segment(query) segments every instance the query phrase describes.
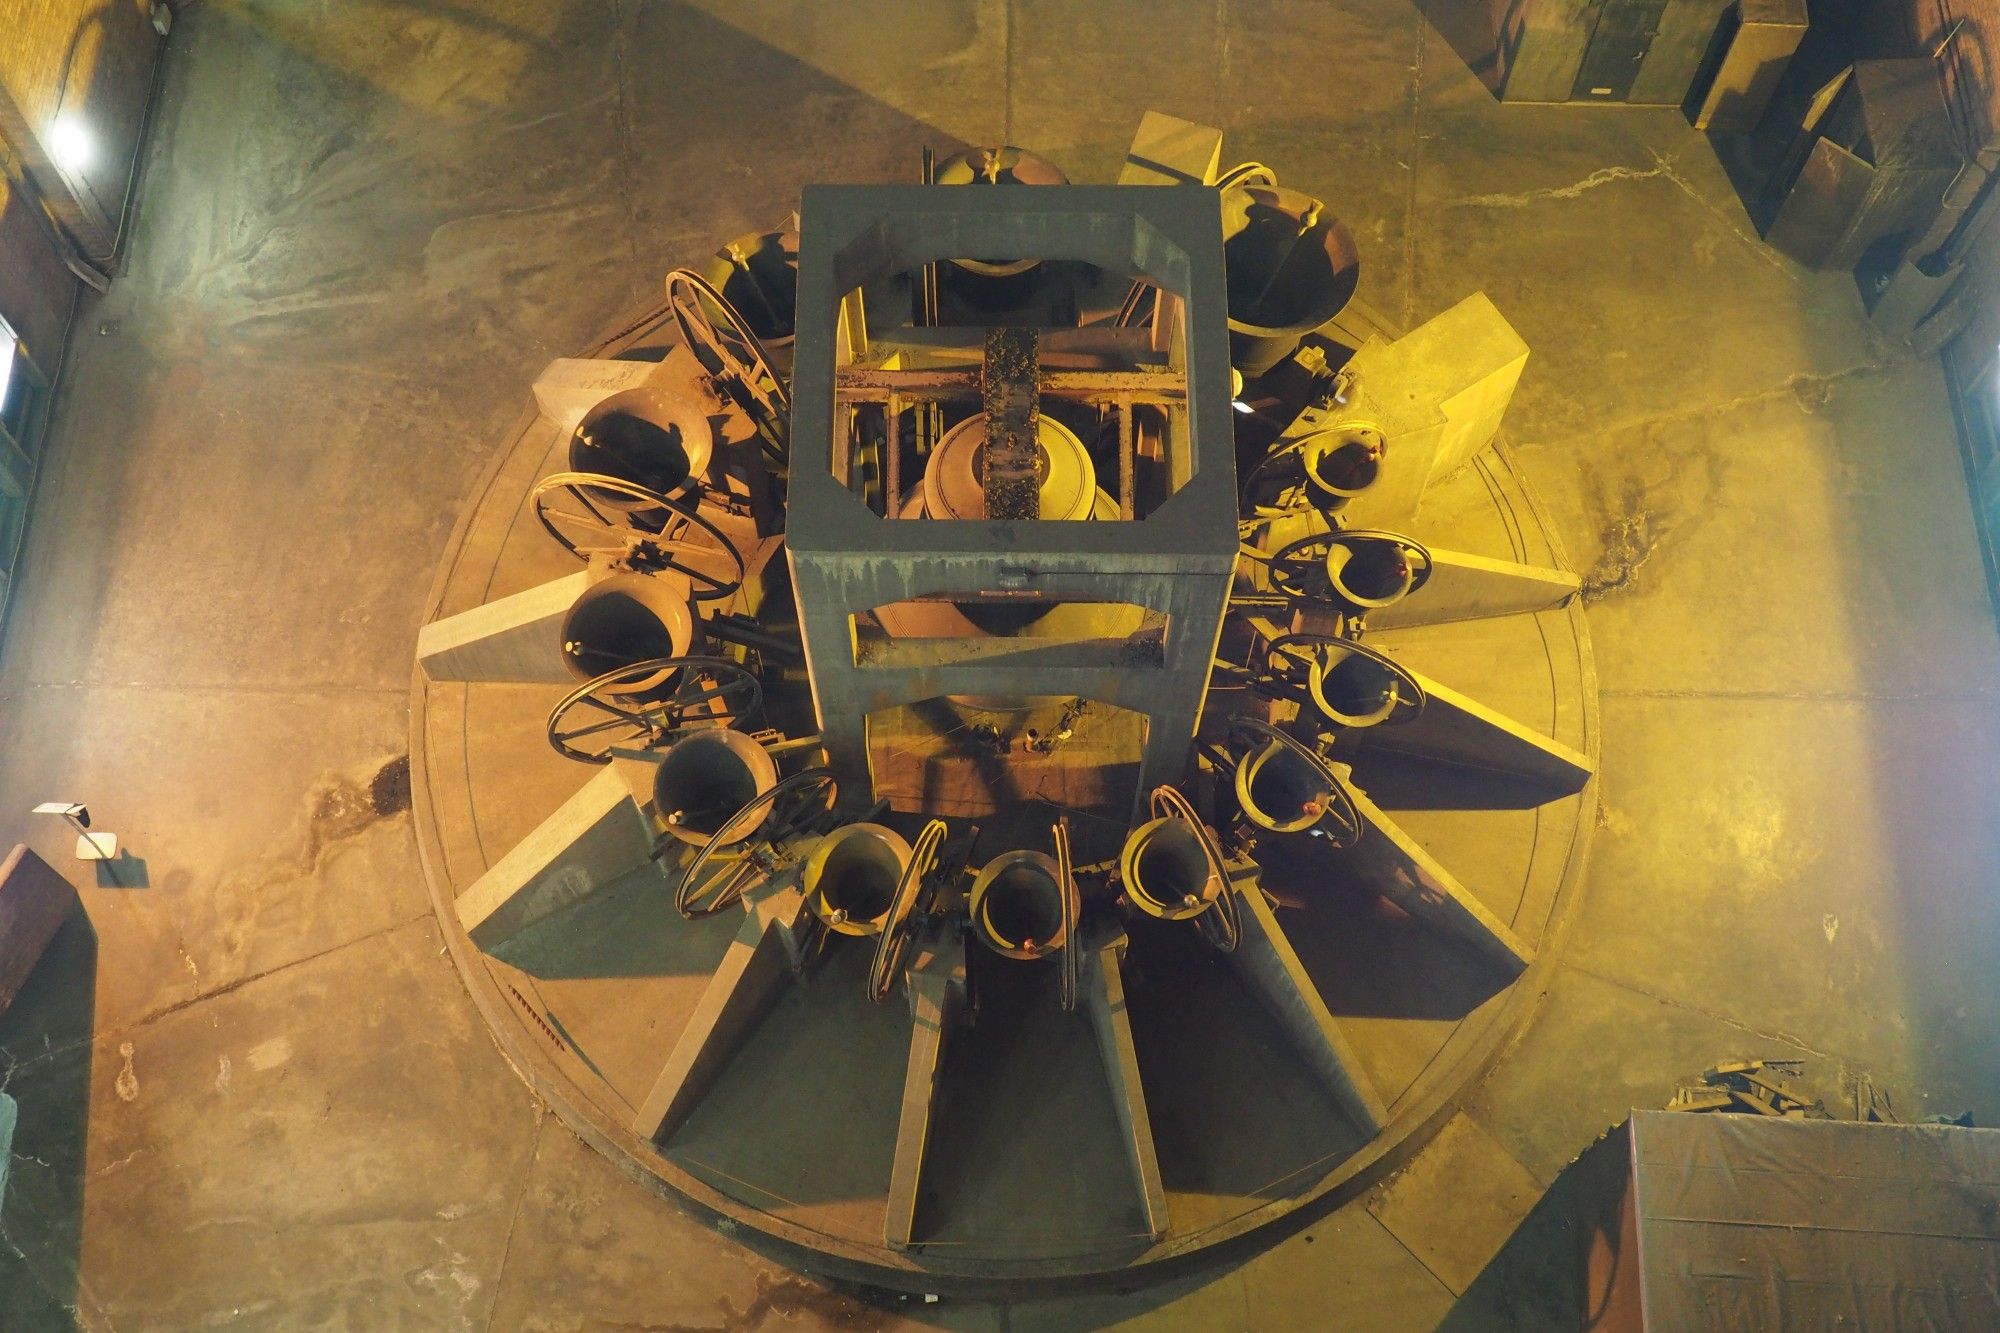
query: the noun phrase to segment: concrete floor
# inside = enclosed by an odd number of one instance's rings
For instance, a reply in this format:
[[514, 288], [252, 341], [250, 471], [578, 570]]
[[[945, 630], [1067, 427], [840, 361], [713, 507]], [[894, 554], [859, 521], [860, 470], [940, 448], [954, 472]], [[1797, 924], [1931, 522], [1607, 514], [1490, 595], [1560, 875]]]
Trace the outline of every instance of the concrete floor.
[[[48, 797], [85, 798], [139, 859], [98, 888], [0, 1029], [6, 1090], [22, 1102], [0, 1252], [0, 1326], [51, 1327], [873, 1329], [1545, 1327], [1562, 1316], [1561, 1223], [1535, 1198], [1602, 1129], [1722, 1056], [1797, 1054], [1828, 1095], [1865, 1072], [1909, 1115], [1966, 1110], [2000, 1123], [2000, 1014], [1987, 985], [2000, 966], [2000, 656], [1938, 369], [1871, 337], [1846, 277], [1808, 274], [1759, 245], [1711, 148], [1670, 110], [1499, 107], [1410, 0], [772, 3], [495, 0], [334, 6], [209, 0], [177, 24], [126, 275], [82, 317], [0, 670], [0, 831], [73, 870], [62, 831], [17, 813]], [[649, 294], [660, 272], [786, 210], [807, 181], [910, 179], [921, 146], [1004, 139], [1041, 149], [1082, 179], [1108, 179], [1145, 107], [1227, 126], [1230, 157], [1258, 158], [1332, 202], [1363, 243], [1365, 297], [1408, 322], [1484, 287], [1535, 349], [1507, 431], [1588, 583], [1603, 697], [1603, 814], [1587, 886], [1533, 1027], [1430, 1149], [1380, 1192], [1230, 1269], [1124, 1295], [992, 1305], [867, 1301], [794, 1276], [630, 1184], [543, 1111], [496, 1053], [439, 948], [398, 783], [414, 637], [425, 591], [457, 511], [540, 367]]]

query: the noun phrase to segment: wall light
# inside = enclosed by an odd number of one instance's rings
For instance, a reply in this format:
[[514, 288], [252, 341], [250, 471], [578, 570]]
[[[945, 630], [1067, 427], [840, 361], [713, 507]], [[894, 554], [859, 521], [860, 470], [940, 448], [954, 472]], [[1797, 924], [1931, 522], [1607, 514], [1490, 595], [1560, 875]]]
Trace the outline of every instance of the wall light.
[[77, 859], [110, 861], [118, 858], [117, 835], [109, 832], [90, 832], [91, 816], [84, 802], [42, 802], [33, 808], [32, 813], [62, 817], [77, 833], [75, 852]]
[[73, 176], [87, 171], [94, 159], [95, 145], [91, 134], [73, 117], [60, 116], [50, 124], [48, 143], [50, 154], [57, 167], [64, 172]]

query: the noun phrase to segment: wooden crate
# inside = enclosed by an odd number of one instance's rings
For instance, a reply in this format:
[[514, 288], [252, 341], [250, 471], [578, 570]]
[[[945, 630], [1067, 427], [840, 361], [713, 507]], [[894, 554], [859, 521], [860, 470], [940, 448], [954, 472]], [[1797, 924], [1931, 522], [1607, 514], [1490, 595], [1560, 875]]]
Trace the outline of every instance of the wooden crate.
[[0, 867], [0, 1014], [9, 1008], [55, 934], [79, 899], [74, 887], [25, 844], [15, 846]]

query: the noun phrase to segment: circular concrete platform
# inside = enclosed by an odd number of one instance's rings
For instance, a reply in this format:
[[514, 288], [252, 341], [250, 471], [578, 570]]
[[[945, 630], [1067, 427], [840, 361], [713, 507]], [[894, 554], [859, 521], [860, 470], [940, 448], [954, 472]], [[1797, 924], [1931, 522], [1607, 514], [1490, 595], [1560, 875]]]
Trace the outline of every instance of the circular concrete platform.
[[[1280, 890], [1275, 917], [1389, 1112], [1381, 1132], [1366, 1136], [1333, 1106], [1278, 1030], [1213, 955], [1137, 929], [1125, 976], [1130, 1020], [1170, 1221], [1163, 1238], [1149, 1239], [1128, 1185], [1115, 1110], [1083, 1014], [1064, 1013], [1012, 973], [986, 968], [977, 1023], [947, 1061], [913, 1247], [885, 1245], [882, 1224], [912, 1022], [906, 1006], [865, 1000], [866, 950], [833, 951], [790, 986], [694, 1113], [662, 1146], [634, 1132], [632, 1121], [738, 924], [732, 916], [683, 921], [656, 876], [615, 884], [484, 953], [459, 927], [456, 897], [597, 772], [553, 753], [542, 724], [563, 686], [432, 682], [419, 669], [412, 687], [414, 817], [433, 903], [457, 968], [509, 1061], [575, 1131], [634, 1175], [711, 1215], [724, 1229], [768, 1238], [802, 1268], [904, 1289], [967, 1291], [1136, 1277], [1237, 1246], [1349, 1200], [1417, 1149], [1532, 1012], [1576, 890], [1595, 811], [1595, 784], [1546, 800], [1477, 772], [1366, 754], [1356, 760], [1356, 783], [1532, 951], [1536, 961], [1513, 979], [1373, 895], [1332, 885]], [[1596, 686], [1581, 606], [1370, 634], [1369, 643], [1527, 728], [1597, 760]], [[537, 523], [526, 501], [537, 480], [567, 465], [557, 428], [531, 410], [508, 437], [463, 512], [432, 591], [430, 621], [576, 571]], [[1563, 557], [1523, 480], [1497, 446], [1431, 488], [1411, 532], [1436, 546], [1530, 565], [1561, 566]], [[657, 359], [668, 337], [657, 310], [620, 325], [582, 355]]]

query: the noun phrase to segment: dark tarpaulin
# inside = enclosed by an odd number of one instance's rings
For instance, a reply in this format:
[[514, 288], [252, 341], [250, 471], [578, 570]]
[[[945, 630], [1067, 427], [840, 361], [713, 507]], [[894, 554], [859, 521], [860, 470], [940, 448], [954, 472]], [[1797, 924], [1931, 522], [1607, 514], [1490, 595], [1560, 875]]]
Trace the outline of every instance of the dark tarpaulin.
[[2000, 1327], [2000, 1130], [1781, 1119], [1745, 1115], [1635, 1112], [1630, 1123], [1629, 1235], [1636, 1243], [1637, 1265], [1617, 1264], [1616, 1286], [1637, 1278], [1646, 1329], [1742, 1329], [1993, 1330]]

